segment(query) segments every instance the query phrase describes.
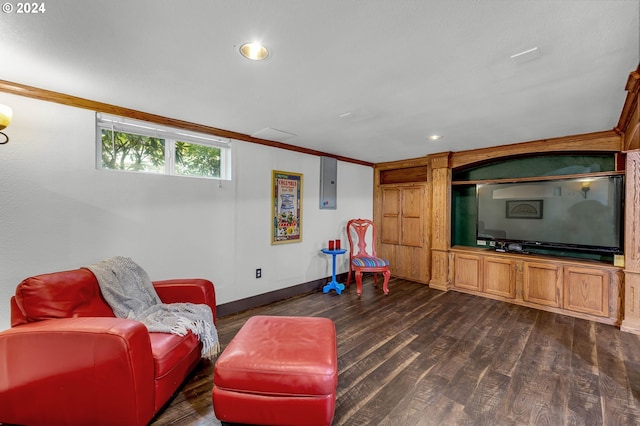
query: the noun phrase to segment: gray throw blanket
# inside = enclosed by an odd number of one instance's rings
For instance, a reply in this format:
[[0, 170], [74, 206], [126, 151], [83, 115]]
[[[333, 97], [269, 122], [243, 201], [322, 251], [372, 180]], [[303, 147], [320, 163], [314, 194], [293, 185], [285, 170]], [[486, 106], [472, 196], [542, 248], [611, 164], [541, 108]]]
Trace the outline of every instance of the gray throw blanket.
[[156, 292], [147, 273], [138, 265], [129, 258], [118, 256], [101, 261], [87, 267], [97, 278], [102, 295], [114, 312], [117, 317], [137, 320], [143, 323], [150, 332], [160, 332], [171, 333], [183, 336], [189, 331], [194, 332], [203, 344], [202, 357], [211, 358], [219, 352], [219, 345], [217, 333], [214, 325], [212, 312], [209, 306], [205, 304], [179, 303], [163, 304]]

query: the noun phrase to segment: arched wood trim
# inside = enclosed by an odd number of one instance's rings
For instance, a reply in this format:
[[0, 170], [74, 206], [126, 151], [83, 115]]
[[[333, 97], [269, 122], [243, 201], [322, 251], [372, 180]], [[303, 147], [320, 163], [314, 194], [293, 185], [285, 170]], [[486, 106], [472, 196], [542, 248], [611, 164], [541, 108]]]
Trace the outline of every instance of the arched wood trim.
[[450, 165], [452, 169], [504, 158], [535, 154], [561, 152], [609, 152], [613, 153], [622, 151], [622, 136], [614, 130], [539, 140], [472, 150], [455, 152], [451, 156]]
[[640, 65], [637, 70], [630, 73], [630, 74], [624, 89], [628, 92], [622, 110], [618, 123], [615, 130], [624, 135], [624, 150], [640, 149], [640, 137], [638, 128], [640, 119], [639, 103], [640, 81]]

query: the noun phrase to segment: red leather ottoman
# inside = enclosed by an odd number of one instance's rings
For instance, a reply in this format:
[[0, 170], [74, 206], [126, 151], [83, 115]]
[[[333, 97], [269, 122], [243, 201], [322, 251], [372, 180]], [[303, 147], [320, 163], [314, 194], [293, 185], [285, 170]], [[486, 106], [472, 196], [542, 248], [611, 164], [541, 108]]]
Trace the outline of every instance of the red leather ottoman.
[[263, 425], [296, 426], [310, 426], [331, 425], [334, 414], [338, 373], [335, 324], [330, 319], [309, 317], [255, 316], [248, 320], [219, 357], [214, 368], [213, 406], [217, 418], [224, 422]]

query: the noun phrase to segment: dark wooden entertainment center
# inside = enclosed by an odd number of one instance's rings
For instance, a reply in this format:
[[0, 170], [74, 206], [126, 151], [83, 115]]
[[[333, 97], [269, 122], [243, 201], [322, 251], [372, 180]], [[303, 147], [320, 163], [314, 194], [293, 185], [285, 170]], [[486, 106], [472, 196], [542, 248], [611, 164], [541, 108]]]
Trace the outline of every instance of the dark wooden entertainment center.
[[[640, 85], [640, 67], [631, 73], [626, 85], [627, 97], [617, 126], [613, 130], [458, 152], [445, 152], [414, 159], [376, 164], [374, 176], [374, 219], [379, 228], [378, 253], [391, 261], [393, 275], [427, 284], [442, 291], [455, 290], [618, 326], [624, 331], [640, 334], [640, 201], [640, 114], [638, 106], [638, 93]], [[545, 254], [499, 253], [492, 249], [456, 244], [452, 237], [456, 222], [452, 198], [457, 182], [452, 178], [457, 171], [491, 162], [498, 162], [544, 154], [603, 155], [613, 157], [614, 166], [610, 173], [625, 174], [625, 188], [624, 255], [613, 260], [593, 260]]]

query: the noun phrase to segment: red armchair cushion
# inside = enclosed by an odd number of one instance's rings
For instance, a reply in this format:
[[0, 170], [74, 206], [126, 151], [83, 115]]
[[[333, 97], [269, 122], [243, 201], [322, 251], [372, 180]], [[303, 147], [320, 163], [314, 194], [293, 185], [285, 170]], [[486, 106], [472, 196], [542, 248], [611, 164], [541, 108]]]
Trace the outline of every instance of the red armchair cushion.
[[170, 373], [175, 366], [186, 359], [190, 358], [196, 348], [196, 360], [200, 360], [200, 355], [199, 351], [201, 348], [196, 335], [190, 332], [186, 336], [181, 336], [174, 334], [155, 332], [157, 333], [149, 333], [154, 362], [155, 377], [160, 380]]
[[31, 277], [24, 280], [18, 285], [15, 296], [17, 305], [28, 323], [47, 319], [77, 317], [114, 317], [113, 312], [102, 296], [96, 279], [92, 272], [86, 269], [76, 269]]

